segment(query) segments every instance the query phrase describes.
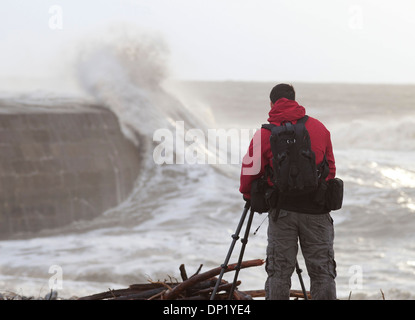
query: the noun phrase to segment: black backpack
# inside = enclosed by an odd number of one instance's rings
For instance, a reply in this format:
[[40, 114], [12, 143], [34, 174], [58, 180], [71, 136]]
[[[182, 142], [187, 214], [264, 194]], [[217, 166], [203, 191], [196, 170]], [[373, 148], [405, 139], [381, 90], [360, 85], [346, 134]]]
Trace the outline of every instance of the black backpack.
[[[308, 116], [305, 116], [297, 121], [295, 125], [290, 122], [284, 122], [279, 126], [272, 124], [265, 124], [261, 127], [271, 131], [270, 141], [272, 154], [273, 154], [272, 163], [273, 169], [267, 165], [265, 173], [263, 176], [253, 181], [251, 191], [251, 208], [256, 212], [262, 213], [274, 208], [277, 212], [282, 200], [286, 196], [290, 196], [312, 194], [312, 198], [315, 203], [325, 207], [328, 211], [341, 209], [343, 197], [343, 183], [341, 179], [336, 178], [330, 180], [328, 184], [325, 180], [329, 174], [329, 165], [325, 156], [320, 164], [316, 165], [314, 152], [312, 150], [309, 134], [305, 126]], [[269, 177], [274, 187], [270, 187], [267, 182]]]
[[[272, 124], [265, 124], [261, 127], [271, 131], [270, 141], [272, 153], [273, 174], [272, 181], [277, 187], [280, 194], [289, 195], [298, 195], [313, 192], [318, 189], [320, 178], [325, 178], [328, 174], [328, 164], [324, 173], [325, 177], [322, 177], [322, 168], [316, 166], [315, 159], [315, 155], [311, 148], [311, 144], [309, 134], [305, 126], [308, 116], [305, 116], [297, 121], [295, 125], [290, 122], [284, 122], [279, 126]], [[323, 167], [327, 162], [325, 158], [320, 167]]]

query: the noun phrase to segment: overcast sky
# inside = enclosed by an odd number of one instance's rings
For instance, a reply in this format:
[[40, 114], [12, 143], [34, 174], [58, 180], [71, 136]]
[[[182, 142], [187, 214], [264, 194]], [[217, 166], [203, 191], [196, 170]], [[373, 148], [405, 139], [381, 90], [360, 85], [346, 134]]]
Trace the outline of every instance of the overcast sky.
[[[179, 79], [285, 81], [415, 83], [415, 0], [409, 0], [254, 0], [86, 0], [82, 1], [74, 0], [2, 0], [0, 16], [0, 77], [47, 75], [57, 62], [63, 49], [71, 47], [75, 40], [94, 30], [121, 22], [127, 22], [137, 28], [159, 33], [169, 46], [169, 63], [173, 78]], [[56, 10], [48, 11], [55, 5], [61, 8], [61, 26], [58, 20], [50, 20], [57, 14]]]

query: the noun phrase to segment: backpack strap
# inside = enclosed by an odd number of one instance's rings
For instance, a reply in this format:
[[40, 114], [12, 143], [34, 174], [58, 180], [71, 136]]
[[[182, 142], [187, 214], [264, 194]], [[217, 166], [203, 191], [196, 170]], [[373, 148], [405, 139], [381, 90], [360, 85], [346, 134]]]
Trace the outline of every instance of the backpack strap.
[[322, 181], [326, 179], [330, 172], [328, 160], [327, 162], [327, 159], [325, 154], [323, 160], [317, 167], [317, 168], [319, 176], [320, 181]]
[[[268, 178], [271, 178], [272, 181], [273, 171], [269, 164], [265, 166], [265, 169], [264, 178], [266, 182]], [[274, 127], [278, 127], [274, 124], [273, 124], [267, 123], [269, 124], [264, 124], [260, 127], [266, 129], [272, 132], [272, 130]]]
[[264, 124], [260, 127], [266, 129], [270, 131], [272, 131], [272, 128], [277, 126], [273, 124]]
[[[267, 124], [262, 124], [261, 128], [268, 129], [266, 130], [272, 131], [272, 128], [277, 126], [274, 124], [269, 123]], [[297, 123], [301, 123], [305, 124], [306, 120], [307, 121], [309, 117], [310, 116], [306, 115], [305, 116], [297, 120]], [[286, 122], [286, 123], [281, 123], [283, 124], [287, 124], [287, 123], [291, 124], [290, 122]]]
[[297, 120], [297, 123], [301, 123], [305, 124], [306, 120], [307, 121], [309, 117], [310, 116], [306, 115], [305, 116]]

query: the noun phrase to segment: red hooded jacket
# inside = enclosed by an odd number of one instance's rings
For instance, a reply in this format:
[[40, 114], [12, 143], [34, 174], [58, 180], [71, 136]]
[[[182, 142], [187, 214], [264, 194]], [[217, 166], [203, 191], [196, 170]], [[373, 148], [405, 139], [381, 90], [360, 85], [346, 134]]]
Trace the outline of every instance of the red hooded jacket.
[[[240, 181], [240, 191], [243, 195], [245, 199], [250, 199], [251, 185], [254, 180], [260, 177], [264, 174], [266, 165], [272, 166], [272, 154], [270, 140], [271, 131], [262, 128], [255, 133], [251, 142], [247, 153], [243, 159]], [[329, 165], [329, 174], [326, 180], [334, 178], [336, 173], [336, 169], [331, 140], [330, 133], [324, 125], [315, 118], [309, 117], [305, 125], [310, 137], [311, 145], [312, 149], [315, 154], [316, 164], [320, 164], [322, 162], [325, 154]], [[272, 107], [269, 113], [268, 122], [279, 126], [283, 121], [289, 121], [295, 124], [297, 120], [305, 116], [306, 110], [295, 101], [284, 98], [280, 98]], [[286, 210], [294, 209], [301, 210], [301, 207], [287, 205]], [[302, 211], [308, 211], [304, 207]], [[310, 207], [309, 203], [304, 205]], [[282, 209], [285, 209], [283, 205]]]

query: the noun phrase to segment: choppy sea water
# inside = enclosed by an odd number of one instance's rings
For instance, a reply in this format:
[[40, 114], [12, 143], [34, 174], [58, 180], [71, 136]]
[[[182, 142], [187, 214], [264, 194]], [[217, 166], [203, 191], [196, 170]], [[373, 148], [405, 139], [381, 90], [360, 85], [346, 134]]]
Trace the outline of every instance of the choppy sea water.
[[[180, 279], [179, 266], [184, 263], [190, 275], [202, 264], [204, 271], [222, 264], [242, 213], [244, 203], [238, 190], [241, 159], [248, 147], [249, 139], [242, 132], [253, 132], [266, 122], [269, 107], [268, 94], [274, 83], [244, 82], [168, 82], [151, 81], [131, 72], [130, 65], [113, 52], [95, 50], [85, 55], [78, 76], [84, 95], [112, 108], [119, 118], [127, 137], [138, 136], [144, 158], [141, 173], [129, 198], [118, 206], [89, 221], [77, 221], [63, 228], [44, 231], [26, 238], [0, 241], [0, 291], [11, 291], [25, 295], [42, 296], [49, 292], [50, 281], [59, 271], [62, 282], [58, 292], [61, 297], [82, 296], [153, 280]], [[305, 107], [308, 114], [321, 120], [331, 132], [338, 176], [345, 181], [345, 193], [343, 209], [331, 213], [335, 224], [335, 257], [337, 264], [337, 286], [339, 298], [366, 299], [381, 299], [381, 289], [387, 299], [413, 299], [415, 295], [415, 163], [415, 86], [294, 83], [297, 93], [297, 101]], [[195, 128], [207, 137], [209, 129], [237, 130], [239, 141], [229, 144], [230, 150], [219, 150], [226, 159], [225, 164], [181, 163], [174, 156], [174, 163], [160, 165], [155, 162], [154, 151], [161, 141], [154, 141], [154, 133], [161, 128], [173, 133], [173, 153], [177, 143], [186, 139], [180, 133], [176, 135], [178, 122], [183, 124], [184, 134]], [[267, 216], [256, 214], [245, 254], [245, 259], [265, 259]], [[266, 278], [264, 266], [240, 271], [241, 290], [262, 289]], [[300, 252], [298, 261], [304, 270], [303, 277], [308, 288], [309, 281]], [[102, 68], [112, 73], [113, 79], [102, 80]], [[233, 149], [238, 154], [239, 162], [226, 158]], [[293, 274], [293, 289], [300, 289], [298, 278]], [[231, 260], [236, 262], [239, 251], [238, 245]], [[185, 141], [183, 145], [186, 149], [192, 142]], [[263, 222], [257, 234], [252, 233]], [[202, 149], [206, 151], [207, 145], [202, 142]], [[230, 282], [232, 276], [224, 275]]]

